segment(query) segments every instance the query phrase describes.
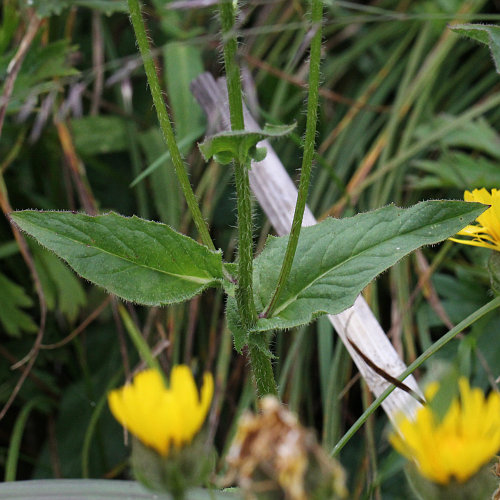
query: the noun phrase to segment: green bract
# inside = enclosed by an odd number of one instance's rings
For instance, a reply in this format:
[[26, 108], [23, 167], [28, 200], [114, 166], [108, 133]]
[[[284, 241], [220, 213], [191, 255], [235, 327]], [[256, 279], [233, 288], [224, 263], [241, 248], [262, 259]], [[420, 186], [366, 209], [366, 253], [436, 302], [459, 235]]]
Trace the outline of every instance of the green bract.
[[126, 300], [146, 305], [159, 305], [184, 301], [198, 294], [207, 287], [216, 286], [222, 281], [222, 253], [212, 251], [194, 240], [175, 231], [166, 225], [133, 217], [124, 217], [114, 213], [98, 216], [60, 212], [19, 211], [11, 214], [11, 219], [22, 229], [66, 261], [81, 276]]

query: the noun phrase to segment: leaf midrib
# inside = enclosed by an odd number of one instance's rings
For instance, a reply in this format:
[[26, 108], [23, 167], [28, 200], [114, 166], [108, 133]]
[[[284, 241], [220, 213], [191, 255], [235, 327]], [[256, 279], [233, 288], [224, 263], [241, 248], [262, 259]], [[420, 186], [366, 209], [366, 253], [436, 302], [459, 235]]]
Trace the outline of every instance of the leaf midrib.
[[134, 261], [125, 257], [117, 255], [91, 244], [84, 243], [82, 242], [61, 234], [50, 228], [47, 228], [30, 223], [33, 225], [48, 232], [51, 232], [60, 238], [63, 238], [86, 247], [95, 249], [103, 253], [130, 263], [136, 266], [180, 279], [190, 282], [203, 285], [208, 284], [214, 281], [218, 281], [216, 277], [205, 278], [197, 277], [198, 276], [182, 275], [159, 269], [140, 263]]
[[[388, 238], [380, 242], [376, 245], [372, 245], [372, 246], [353, 256], [343, 261], [337, 265], [331, 268], [327, 271], [323, 273], [313, 280], [306, 286], [304, 287], [297, 293], [285, 302], [284, 302], [282, 306], [277, 307], [274, 314], [269, 319], [275, 318], [292, 303], [296, 301], [298, 296], [304, 291], [311, 287], [315, 283], [326, 275], [343, 265], [356, 258], [362, 255], [366, 252], [381, 244], [382, 244], [395, 238], [394, 235], [392, 238]], [[428, 227], [436, 224], [436, 222], [422, 226], [418, 229], [419, 231]], [[438, 223], [444, 223], [457, 217], [451, 217], [442, 220]], [[407, 232], [398, 234], [397, 237], [413, 233], [415, 230]], [[405, 253], [402, 257], [403, 257], [407, 254]], [[425, 242], [421, 247], [426, 244]], [[466, 216], [463, 213], [462, 216]]]

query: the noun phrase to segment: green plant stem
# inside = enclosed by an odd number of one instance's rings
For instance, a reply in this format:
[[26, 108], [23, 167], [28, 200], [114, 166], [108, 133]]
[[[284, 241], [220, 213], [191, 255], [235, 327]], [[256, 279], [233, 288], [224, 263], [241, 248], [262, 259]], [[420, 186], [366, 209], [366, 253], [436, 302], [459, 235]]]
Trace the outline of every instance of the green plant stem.
[[[248, 172], [251, 163], [243, 164], [235, 158], [234, 163], [236, 188], [237, 193], [238, 227], [238, 284], [236, 290], [237, 304], [243, 327], [248, 331], [253, 327], [257, 319], [253, 296], [253, 283], [252, 279], [253, 267], [253, 249], [250, 188]], [[239, 68], [236, 60], [237, 42], [233, 30], [235, 12], [231, 1], [221, 0], [220, 5], [220, 16], [224, 42], [224, 57], [231, 124], [232, 130], [244, 130], [244, 121], [240, 75]]]
[[[254, 344], [250, 341], [249, 346], [249, 357], [255, 382], [256, 383], [257, 393], [260, 397], [270, 394], [277, 396], [278, 394], [277, 386], [275, 380], [271, 360]], [[263, 333], [261, 332], [253, 334], [256, 335], [260, 335]]]
[[242, 97], [241, 83], [239, 67], [236, 59], [237, 51], [237, 42], [234, 30], [234, 25], [235, 13], [232, 1], [221, 0], [219, 4], [219, 8], [223, 40], [223, 48], [226, 77], [231, 125], [232, 130], [244, 130], [244, 121]]
[[248, 331], [255, 325], [257, 317], [253, 296], [253, 243], [252, 232], [251, 209], [250, 187], [247, 167], [235, 160], [235, 180], [237, 192], [238, 226], [238, 281], [236, 289], [236, 297], [239, 310], [244, 328]]
[[[402, 382], [427, 360], [462, 331], [471, 325], [482, 317], [500, 306], [500, 295], [467, 317], [432, 345], [413, 362], [408, 367], [397, 379]], [[338, 455], [342, 449], [361, 426], [365, 423], [368, 418], [397, 387], [391, 384], [365, 411], [338, 442], [333, 449], [331, 453], [332, 457]]]
[[203, 217], [189, 180], [186, 169], [177, 144], [175, 138], [169, 115], [164, 102], [160, 85], [147, 36], [139, 0], [128, 0], [130, 15], [136, 38], [144, 65], [147, 78], [160, 126], [166, 143], [169, 150], [174, 168], [179, 181], [188, 206], [203, 243], [211, 250], [216, 250], [209, 233], [208, 225]]
[[158, 361], [153, 355], [147, 343], [133, 321], [123, 304], [119, 303], [118, 306], [118, 310], [128, 334], [129, 334], [130, 338], [141, 358], [150, 369], [156, 369], [163, 374]]
[[300, 234], [305, 207], [308, 193], [314, 155], [316, 130], [321, 58], [321, 43], [322, 33], [321, 24], [323, 12], [323, 5], [322, 0], [312, 0], [311, 13], [312, 29], [316, 30], [311, 42], [309, 76], [306, 130], [303, 156], [297, 201], [287, 247], [275, 291], [263, 314], [263, 317], [271, 317], [281, 293], [290, 273]]
[[[238, 217], [238, 282], [236, 288], [236, 299], [242, 327], [249, 333], [257, 322], [257, 316], [253, 296], [253, 248], [251, 202], [250, 187], [248, 172], [250, 167], [250, 158], [244, 163], [235, 158], [234, 162]], [[244, 121], [240, 72], [236, 59], [237, 49], [237, 42], [233, 28], [235, 15], [233, 3], [225, 0], [221, 0], [219, 7], [224, 47], [224, 57], [231, 124], [231, 130], [244, 130]], [[270, 359], [262, 352], [254, 346], [249, 345], [249, 356], [259, 395], [272, 394], [278, 394]]]
[[4, 481], [8, 482], [16, 480], [16, 474], [19, 461], [19, 455], [21, 447], [21, 442], [28, 418], [32, 410], [33, 410], [38, 406], [46, 405], [52, 403], [44, 396], [37, 396], [26, 403], [21, 410], [15, 422], [11, 435], [10, 443], [7, 452], [7, 456], [5, 464], [5, 472]]

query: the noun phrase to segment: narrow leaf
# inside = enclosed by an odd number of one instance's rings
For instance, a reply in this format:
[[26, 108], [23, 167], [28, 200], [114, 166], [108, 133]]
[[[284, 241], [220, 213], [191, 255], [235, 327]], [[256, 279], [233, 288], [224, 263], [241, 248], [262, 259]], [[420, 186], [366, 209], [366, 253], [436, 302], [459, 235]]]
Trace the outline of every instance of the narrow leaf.
[[52, 253], [37, 245], [33, 245], [32, 251], [36, 268], [40, 279], [48, 309], [51, 311], [57, 308], [71, 323], [75, 321], [81, 308], [86, 305], [86, 296], [80, 281], [63, 262]]
[[419, 189], [430, 189], [455, 188], [462, 190], [468, 189], [468, 190], [484, 188], [488, 189], [497, 188], [500, 184], [500, 170], [498, 167], [498, 161], [493, 161], [484, 156], [476, 155], [472, 155], [460, 152], [455, 152], [451, 153], [445, 153], [438, 158], [433, 160], [428, 159], [414, 162], [414, 166], [422, 171], [409, 178], [412, 187]]
[[27, 295], [22, 287], [10, 280], [2, 274], [0, 274], [0, 323], [3, 327], [8, 335], [15, 337], [20, 337], [22, 331], [29, 332], [35, 332], [37, 328], [30, 315], [23, 310], [23, 308], [30, 308], [33, 304], [32, 299]]
[[126, 128], [126, 121], [122, 117], [111, 115], [87, 116], [70, 121], [75, 140], [75, 145], [78, 152], [85, 155], [93, 155], [125, 151], [128, 147]]
[[450, 29], [458, 34], [466, 36], [489, 46], [491, 54], [493, 58], [496, 70], [496, 72], [500, 74], [500, 26], [481, 24], [464, 24], [460, 25], [455, 25], [450, 27]]
[[29, 0], [25, 0], [28, 6], [32, 6], [40, 17], [48, 17], [54, 15], [60, 15], [64, 9], [76, 6], [81, 6], [90, 8], [95, 10], [99, 10], [109, 16], [115, 12], [127, 12], [127, 8], [126, 1], [122, 0]]
[[[0, 484], [0, 497], [8, 499], [49, 499], [80, 500], [84, 498], [88, 500], [121, 500], [125, 499], [144, 500], [172, 500], [170, 495], [150, 491], [135, 481], [91, 479], [58, 479], [54, 480], [41, 480], [21, 481]], [[192, 500], [231, 499], [238, 499], [242, 496], [233, 492], [210, 491], [198, 488], [189, 490], [188, 498]]]
[[[357, 296], [370, 281], [412, 251], [424, 245], [434, 244], [451, 236], [471, 222], [486, 209], [484, 205], [455, 201], [427, 201], [406, 209], [399, 208], [392, 205], [367, 213], [344, 219], [328, 219], [314, 226], [302, 229], [290, 277], [280, 297], [273, 317], [259, 319], [255, 331], [290, 328], [304, 324], [323, 314], [337, 314], [351, 306]], [[275, 288], [288, 237], [270, 237], [260, 256], [255, 261], [254, 274], [255, 290], [254, 294], [257, 310], [262, 312], [267, 305]]]
[[21, 211], [12, 213], [11, 218], [20, 228], [67, 262], [81, 276], [124, 299], [146, 305], [160, 305], [187, 300], [210, 286], [216, 286], [223, 279], [221, 254], [210, 250], [188, 237], [178, 233], [166, 225], [133, 217], [124, 217], [114, 213], [94, 217], [66, 212]]
[[222, 164], [230, 163], [233, 159], [237, 159], [243, 164], [249, 156], [256, 161], [262, 161], [265, 156], [265, 148], [255, 148], [260, 141], [267, 139], [280, 137], [289, 134], [296, 126], [295, 122], [294, 124], [280, 126], [267, 124], [263, 130], [255, 131], [245, 131], [247, 130], [222, 132], [213, 136], [206, 138], [202, 144], [199, 144], [199, 148], [206, 161], [213, 157], [217, 161]]
[[[200, 75], [204, 71], [202, 55], [203, 47], [184, 41], [168, 42], [163, 49], [164, 61], [164, 73], [169, 101], [175, 126], [176, 138], [182, 139], [192, 134], [193, 130], [204, 129], [204, 115], [200, 106], [196, 101], [189, 88], [190, 82]], [[189, 145], [189, 150], [199, 136], [194, 138]]]

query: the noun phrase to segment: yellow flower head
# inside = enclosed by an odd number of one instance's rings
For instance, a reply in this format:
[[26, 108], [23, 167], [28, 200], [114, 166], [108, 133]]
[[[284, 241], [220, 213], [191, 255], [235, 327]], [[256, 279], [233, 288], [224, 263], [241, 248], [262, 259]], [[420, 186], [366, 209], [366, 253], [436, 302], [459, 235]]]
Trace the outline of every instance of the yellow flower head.
[[207, 415], [213, 395], [213, 379], [210, 373], [204, 373], [203, 384], [200, 396], [190, 369], [185, 365], [178, 365], [172, 369], [169, 388], [165, 386], [163, 378], [159, 371], [152, 369], [145, 370], [134, 377], [133, 383], [112, 391], [108, 394], [108, 402], [112, 413], [115, 418], [144, 444], [153, 448], [163, 456], [168, 454], [172, 443], [177, 449], [189, 443], [200, 429]]
[[477, 218], [478, 225], [469, 225], [456, 234], [459, 236], [465, 236], [473, 239], [463, 239], [449, 238], [453, 241], [474, 246], [478, 246], [500, 251], [500, 190], [496, 189], [492, 189], [490, 194], [485, 188], [472, 190], [472, 193], [468, 191], [464, 191], [464, 200], [470, 202], [477, 202], [489, 205], [490, 207]]
[[430, 406], [419, 408], [414, 421], [404, 418], [398, 425], [399, 434], [391, 434], [390, 440], [394, 448], [404, 456], [414, 461], [420, 473], [429, 480], [441, 484], [448, 484], [453, 478], [462, 484], [479, 471], [481, 467], [489, 462], [500, 449], [500, 393], [492, 392], [487, 399], [479, 388], [471, 389], [468, 382], [464, 377], [459, 382], [460, 398], [454, 399], [442, 421], [437, 417]]

